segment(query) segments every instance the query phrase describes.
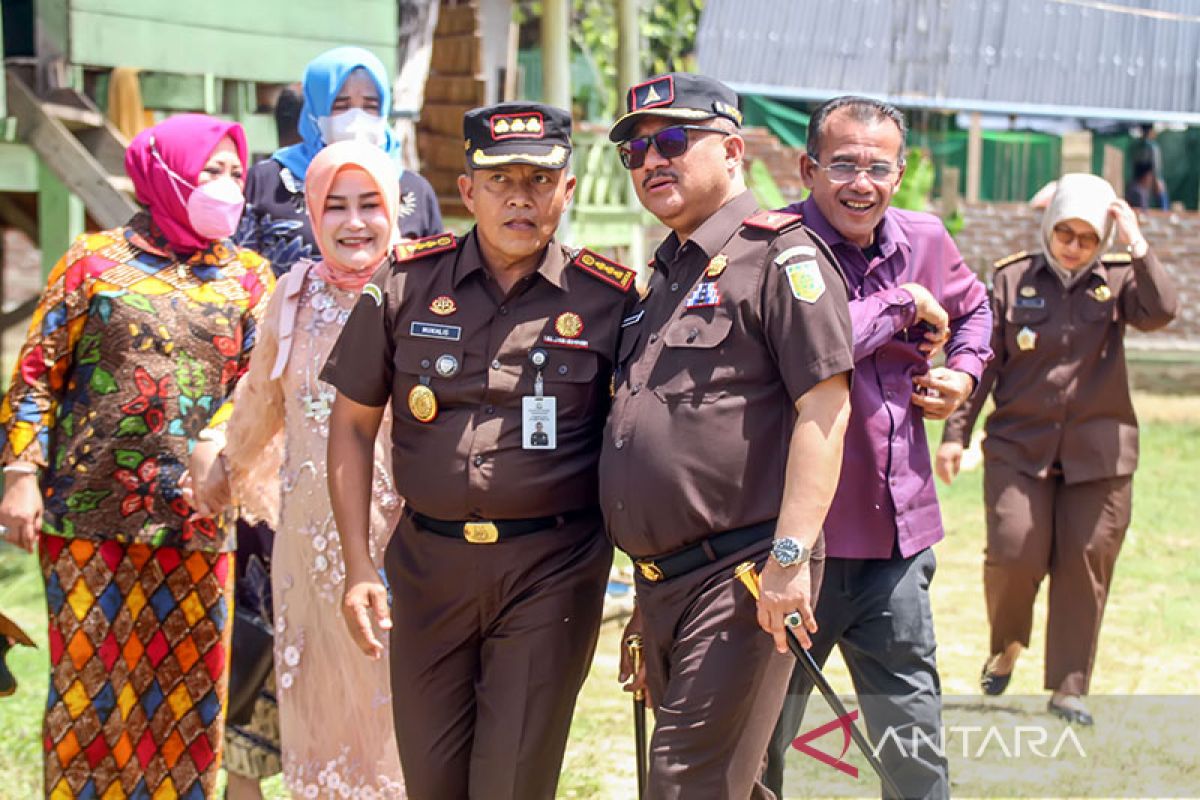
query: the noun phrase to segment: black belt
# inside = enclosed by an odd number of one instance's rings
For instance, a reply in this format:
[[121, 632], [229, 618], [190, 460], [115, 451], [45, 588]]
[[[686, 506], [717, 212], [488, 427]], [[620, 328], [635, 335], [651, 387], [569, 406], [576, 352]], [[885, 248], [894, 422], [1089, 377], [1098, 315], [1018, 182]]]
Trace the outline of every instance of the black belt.
[[598, 509], [590, 508], [552, 516], [512, 520], [482, 520], [448, 521], [435, 519], [414, 511], [411, 516], [416, 525], [432, 533], [449, 538], [459, 539], [475, 544], [489, 544], [502, 540], [514, 538], [558, 527], [574, 520], [599, 514]]
[[671, 579], [731, 555], [755, 543], [773, 536], [778, 521], [773, 519], [766, 522], [717, 533], [695, 544], [661, 557], [650, 559], [638, 559], [633, 562], [645, 580], [656, 583]]

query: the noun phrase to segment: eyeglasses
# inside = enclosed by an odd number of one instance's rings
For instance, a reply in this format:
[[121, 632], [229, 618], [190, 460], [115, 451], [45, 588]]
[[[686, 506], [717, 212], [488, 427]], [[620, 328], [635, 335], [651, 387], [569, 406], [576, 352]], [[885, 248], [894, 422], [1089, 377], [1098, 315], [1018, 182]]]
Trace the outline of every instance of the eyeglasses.
[[618, 150], [623, 166], [630, 171], [643, 166], [651, 144], [664, 159], [680, 158], [688, 149], [690, 143], [688, 131], [709, 132], [729, 136], [729, 132], [713, 127], [681, 124], [665, 128], [649, 135], [629, 140], [619, 145]]
[[1088, 249], [1093, 249], [1099, 245], [1100, 239], [1098, 235], [1090, 231], [1079, 233], [1067, 226], [1063, 225], [1053, 227], [1053, 233], [1056, 240], [1064, 246], [1077, 242], [1081, 248]]
[[900, 166], [885, 162], [876, 162], [867, 167], [860, 168], [855, 164], [847, 162], [839, 162], [825, 166], [821, 165], [810, 155], [814, 165], [826, 172], [830, 182], [836, 184], [844, 184], [854, 182], [860, 173], [865, 174], [870, 181], [877, 184], [887, 184], [899, 172]]

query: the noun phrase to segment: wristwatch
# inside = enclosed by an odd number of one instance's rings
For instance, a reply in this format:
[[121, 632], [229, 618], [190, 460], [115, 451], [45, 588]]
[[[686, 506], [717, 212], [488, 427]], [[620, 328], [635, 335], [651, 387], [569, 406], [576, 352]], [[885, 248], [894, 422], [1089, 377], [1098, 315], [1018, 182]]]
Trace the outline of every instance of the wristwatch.
[[786, 568], [805, 563], [811, 558], [812, 550], [794, 537], [778, 537], [773, 542], [770, 555], [780, 566]]

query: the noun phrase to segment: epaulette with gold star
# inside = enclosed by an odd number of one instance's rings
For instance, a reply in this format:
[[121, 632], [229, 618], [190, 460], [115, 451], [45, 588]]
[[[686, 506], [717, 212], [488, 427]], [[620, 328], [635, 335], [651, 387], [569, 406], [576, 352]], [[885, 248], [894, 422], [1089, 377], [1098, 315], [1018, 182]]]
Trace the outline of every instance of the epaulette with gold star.
[[777, 232], [803, 221], [801, 215], [793, 213], [778, 211], [770, 211], [762, 210], [745, 219], [742, 224], [746, 226]]
[[1011, 254], [994, 262], [992, 266], [993, 270], [997, 270], [1029, 258], [1033, 255], [1027, 251], [1019, 251], [1019, 252]]
[[396, 244], [393, 250], [393, 259], [396, 263], [411, 261], [431, 255], [454, 250], [458, 245], [456, 237], [448, 232]]
[[618, 289], [623, 292], [628, 292], [634, 285], [636, 275], [635, 271], [585, 248], [578, 253], [571, 263], [577, 268], [593, 277]]

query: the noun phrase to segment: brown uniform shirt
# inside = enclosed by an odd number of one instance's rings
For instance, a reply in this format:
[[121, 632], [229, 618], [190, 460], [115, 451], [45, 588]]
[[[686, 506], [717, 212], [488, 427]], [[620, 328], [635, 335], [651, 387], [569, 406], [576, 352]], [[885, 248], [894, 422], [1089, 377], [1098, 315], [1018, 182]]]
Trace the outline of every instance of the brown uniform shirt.
[[[601, 273], [583, 268], [567, 249], [552, 241], [538, 268], [504, 296], [485, 268], [474, 231], [454, 249], [385, 265], [363, 292], [323, 370], [322, 378], [359, 404], [379, 406], [391, 400], [393, 416], [393, 471], [397, 489], [415, 511], [443, 520], [532, 518], [586, 509], [597, 504], [597, 462], [620, 323], [633, 298], [631, 273], [611, 264]], [[557, 398], [557, 447], [551, 451], [522, 448], [522, 396], [535, 395], [535, 370], [529, 355], [537, 347], [549, 357], [542, 371], [545, 395]], [[438, 414], [431, 422], [419, 422], [408, 405], [409, 392], [423, 381], [437, 396]], [[613, 275], [629, 274], [626, 288], [614, 286]], [[446, 376], [450, 356], [458, 368]]]
[[999, 266], [994, 273], [991, 297], [993, 316], [992, 359], [972, 397], [947, 421], [942, 439], [967, 445], [976, 419], [994, 386], [995, 409], [987, 420], [984, 449], [989, 458], [998, 458], [1032, 477], [1044, 477], [1059, 465], [1068, 484], [1134, 473], [1138, 454], [1137, 424], [1130, 396], [1124, 351], [1124, 334], [1127, 323], [1145, 331], [1163, 327], [1176, 315], [1178, 303], [1175, 287], [1152, 252], [1143, 259], [1107, 258], [1066, 289], [1041, 254], [1022, 256]]
[[672, 233], [657, 250], [649, 293], [623, 324], [616, 390], [601, 457], [601, 499], [609, 534], [617, 546], [636, 557], [659, 556], [723, 531], [777, 518], [783, 491], [785, 466], [795, 415], [794, 402], [820, 381], [853, 368], [852, 338], [846, 290], [837, 268], [795, 217], [778, 231], [743, 222], [753, 215], [770, 227], [790, 215], [760, 212], [751, 192], [745, 192], [716, 212], [681, 247]]

